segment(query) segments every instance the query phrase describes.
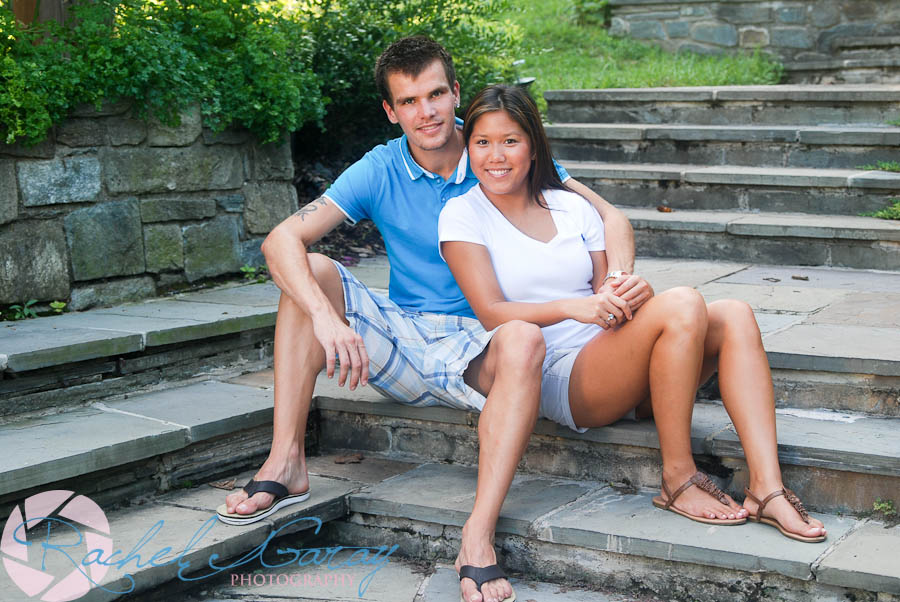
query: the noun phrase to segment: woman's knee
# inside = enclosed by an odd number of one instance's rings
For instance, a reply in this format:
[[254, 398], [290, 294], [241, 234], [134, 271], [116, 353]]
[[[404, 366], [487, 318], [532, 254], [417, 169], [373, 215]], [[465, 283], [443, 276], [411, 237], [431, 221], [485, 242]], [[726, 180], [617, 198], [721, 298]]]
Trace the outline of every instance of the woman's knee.
[[734, 299], [725, 299], [709, 303], [708, 310], [710, 328], [723, 333], [732, 333], [742, 337], [760, 337], [760, 331], [752, 307], [746, 302]]
[[691, 287], [677, 287], [661, 293], [660, 297], [665, 298], [664, 319], [666, 326], [674, 327], [686, 332], [694, 332], [705, 335], [708, 324], [708, 318], [707, 307], [704, 299], [700, 293]]
[[540, 327], [532, 323], [519, 320], [514, 320], [504, 324], [494, 335], [492, 343], [497, 345], [498, 358], [500, 366], [521, 367], [529, 368], [535, 365], [540, 366], [545, 356], [546, 350], [545, 342]]

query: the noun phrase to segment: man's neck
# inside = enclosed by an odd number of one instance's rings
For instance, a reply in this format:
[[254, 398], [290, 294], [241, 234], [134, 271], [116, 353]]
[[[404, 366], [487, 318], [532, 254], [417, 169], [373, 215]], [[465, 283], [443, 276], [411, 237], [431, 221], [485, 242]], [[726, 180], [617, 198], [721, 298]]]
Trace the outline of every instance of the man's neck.
[[409, 145], [409, 151], [416, 163], [424, 169], [445, 179], [450, 179], [456, 170], [462, 155], [464, 148], [462, 133], [459, 129], [455, 129], [453, 135], [446, 145], [439, 149], [431, 150], [425, 150]]

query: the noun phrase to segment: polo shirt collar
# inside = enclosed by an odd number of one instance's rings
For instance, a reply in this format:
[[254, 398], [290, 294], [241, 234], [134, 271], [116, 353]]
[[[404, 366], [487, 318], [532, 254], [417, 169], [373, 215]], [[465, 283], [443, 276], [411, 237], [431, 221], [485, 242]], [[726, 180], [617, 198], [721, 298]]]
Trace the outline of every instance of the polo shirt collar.
[[[403, 134], [400, 141], [401, 158], [408, 174], [411, 180], [416, 180], [423, 176], [425, 176], [431, 179], [436, 179], [437, 175], [421, 167], [412, 156], [409, 150], [407, 134]], [[456, 169], [453, 180], [455, 184], [460, 184], [468, 177], [475, 178], [468, 161], [468, 156], [467, 149], [464, 148], [462, 155]], [[461, 118], [455, 117], [455, 123], [458, 128], [462, 128], [463, 122]]]

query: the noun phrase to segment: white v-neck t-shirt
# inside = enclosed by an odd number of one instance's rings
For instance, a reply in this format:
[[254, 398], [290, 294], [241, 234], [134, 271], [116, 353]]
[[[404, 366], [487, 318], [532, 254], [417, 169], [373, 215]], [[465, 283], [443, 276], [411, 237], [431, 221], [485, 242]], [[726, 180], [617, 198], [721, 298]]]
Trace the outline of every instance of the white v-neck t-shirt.
[[[599, 214], [587, 200], [573, 192], [561, 190], [543, 190], [542, 194], [556, 226], [557, 234], [546, 243], [530, 237], [512, 225], [485, 195], [477, 184], [464, 194], [449, 200], [441, 211], [438, 228], [439, 242], [458, 241], [480, 244], [488, 249], [497, 279], [504, 296], [508, 301], [538, 303], [592, 295], [593, 266], [589, 252], [605, 250], [604, 228]], [[580, 348], [603, 330], [595, 324], [585, 324], [572, 319], [568, 319], [542, 328], [548, 356], [555, 350]]]

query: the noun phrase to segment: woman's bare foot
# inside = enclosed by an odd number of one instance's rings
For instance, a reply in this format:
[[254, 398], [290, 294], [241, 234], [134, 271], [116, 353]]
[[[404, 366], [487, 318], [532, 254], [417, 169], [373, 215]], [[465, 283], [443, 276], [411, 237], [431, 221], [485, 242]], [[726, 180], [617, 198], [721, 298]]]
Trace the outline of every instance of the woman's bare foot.
[[[784, 530], [803, 537], [814, 538], [826, 535], [826, 530], [822, 522], [812, 517], [808, 517], [808, 523], [804, 521], [800, 514], [783, 494], [773, 498], [765, 504], [763, 511], [763, 517], [772, 519], [778, 522]], [[757, 499], [762, 500], [772, 492], [779, 491], [783, 488], [783, 484], [778, 483], [767, 486], [758, 485], [749, 489]], [[750, 515], [756, 516], [759, 504], [748, 495], [743, 504]]]
[[[309, 481], [304, 458], [299, 456], [287, 461], [279, 461], [270, 456], [252, 479], [259, 481], [275, 481], [284, 485], [291, 494], [301, 493], [309, 489]], [[242, 488], [226, 497], [226, 505], [228, 513], [251, 514], [258, 510], [268, 508], [273, 502], [274, 496], [268, 493], [260, 492], [247, 499], [247, 493]]]
[[[477, 533], [467, 523], [463, 528], [462, 541], [459, 553], [455, 563], [455, 567], [458, 573], [463, 565], [469, 565], [481, 568], [496, 564], [496, 556], [493, 546], [493, 532], [483, 532]], [[506, 579], [499, 579], [486, 582], [482, 585], [480, 594], [475, 583], [470, 579], [462, 579], [460, 583], [462, 598], [467, 602], [501, 602], [513, 594], [513, 588]]]
[[[726, 503], [721, 503], [709, 493], [696, 486], [692, 486], [683, 491], [673, 503], [673, 507], [689, 515], [709, 519], [733, 520], [745, 518], [749, 515], [747, 509], [741, 507], [729, 496], [725, 494]], [[673, 495], [682, 484], [690, 480], [696, 470], [688, 471], [670, 474], [664, 471], [663, 478], [668, 489]], [[661, 493], [660, 498], [663, 502], [669, 500], [665, 493]]]

